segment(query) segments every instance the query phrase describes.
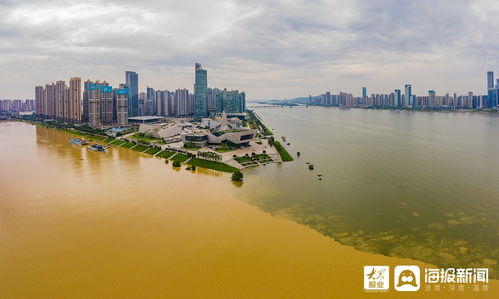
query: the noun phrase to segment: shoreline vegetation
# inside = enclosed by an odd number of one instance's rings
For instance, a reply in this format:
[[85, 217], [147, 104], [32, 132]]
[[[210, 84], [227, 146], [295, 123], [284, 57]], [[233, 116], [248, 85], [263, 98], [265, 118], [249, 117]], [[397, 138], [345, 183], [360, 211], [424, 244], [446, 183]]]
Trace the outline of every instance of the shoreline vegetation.
[[274, 147], [280, 155], [283, 162], [289, 162], [294, 160], [293, 158], [279, 141], [275, 141], [272, 131], [271, 131], [265, 126], [260, 118], [256, 113], [251, 110], [247, 110], [250, 118], [249, 120], [249, 124], [252, 129], [256, 129], [263, 133], [261, 134], [268, 137], [269, 145]]
[[[93, 128], [85, 125], [75, 125], [63, 122], [55, 121], [45, 121], [34, 116], [25, 117], [27, 116], [16, 119], [26, 122], [58, 130], [84, 138], [91, 142], [94, 141], [101, 142], [111, 146], [120, 147], [163, 159], [168, 161], [187, 164], [192, 169], [198, 167], [228, 173], [234, 173], [240, 170], [230, 165], [214, 159], [205, 159], [201, 156], [190, 153], [182, 149], [168, 148], [164, 149], [160, 147], [165, 143], [162, 140], [149, 138], [138, 132], [134, 134], [129, 138], [123, 139], [118, 136], [114, 137], [107, 134], [105, 130]], [[249, 110], [248, 113], [250, 116], [249, 123], [251, 127], [256, 129], [264, 136], [268, 136], [269, 145], [274, 147], [279, 153], [283, 162], [293, 161], [292, 157], [278, 141], [274, 141], [273, 133], [267, 128], [253, 111]], [[261, 158], [263, 162], [273, 162], [267, 155], [265, 159]]]

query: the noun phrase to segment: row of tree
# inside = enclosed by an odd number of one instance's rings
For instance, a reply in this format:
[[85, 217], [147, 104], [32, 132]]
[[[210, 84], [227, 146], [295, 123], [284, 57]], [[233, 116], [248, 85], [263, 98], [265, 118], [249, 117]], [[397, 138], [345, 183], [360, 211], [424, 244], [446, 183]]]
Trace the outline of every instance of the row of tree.
[[200, 158], [213, 161], [220, 162], [222, 161], [222, 156], [216, 153], [207, 151], [198, 151], [197, 153], [197, 157]]

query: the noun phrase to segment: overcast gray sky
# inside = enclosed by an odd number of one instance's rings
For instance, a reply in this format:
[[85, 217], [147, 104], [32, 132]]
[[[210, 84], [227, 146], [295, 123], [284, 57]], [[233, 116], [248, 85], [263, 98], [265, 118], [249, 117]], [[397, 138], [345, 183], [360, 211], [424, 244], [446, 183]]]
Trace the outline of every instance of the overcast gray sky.
[[499, 70], [499, 0], [353, 0], [253, 1], [211, 0], [153, 1], [149, 0], [93, 1], [30, 1], [0, 0], [0, 98], [33, 98], [35, 85], [76, 76], [110, 81], [114, 86], [124, 81], [124, 70], [133, 70], [139, 73], [140, 90], [144, 90], [147, 85], [157, 89], [193, 88], [194, 62], [200, 62], [208, 71], [208, 86], [245, 90], [249, 99], [289, 98], [311, 94], [315, 95], [328, 90], [333, 92], [346, 91], [359, 95], [363, 86], [368, 86], [368, 93], [385, 93], [411, 82], [415, 93], [422, 94], [433, 88], [440, 94], [447, 92], [485, 92], [487, 70]]

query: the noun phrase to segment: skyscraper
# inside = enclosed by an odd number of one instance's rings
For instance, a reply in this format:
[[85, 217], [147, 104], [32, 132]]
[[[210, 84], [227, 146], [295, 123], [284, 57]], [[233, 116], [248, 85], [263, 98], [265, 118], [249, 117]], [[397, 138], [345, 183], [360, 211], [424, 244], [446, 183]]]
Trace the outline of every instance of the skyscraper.
[[86, 86], [88, 95], [88, 103], [89, 125], [93, 127], [99, 127], [103, 124], [113, 124], [113, 89], [106, 81], [102, 82], [97, 81], [94, 83], [90, 82], [86, 82]]
[[129, 90], [126, 88], [121, 88], [127, 86], [120, 86], [120, 88], [119, 89], [115, 89], [114, 93], [115, 97], [116, 113], [116, 121], [118, 125], [122, 126], [126, 126], [128, 123], [128, 94]]
[[365, 98], [367, 97], [367, 88], [366, 87], [362, 87], [362, 97]]
[[207, 90], [207, 70], [203, 69], [200, 63], [195, 63], [195, 74], [194, 97], [194, 119], [199, 120], [208, 116]]
[[70, 79], [69, 94], [69, 120], [73, 123], [80, 123], [82, 117], [81, 112], [81, 78], [75, 77]]
[[174, 115], [177, 116], [185, 116], [189, 114], [189, 107], [188, 103], [190, 99], [190, 95], [188, 90], [186, 89], [177, 89], [174, 96]]
[[126, 71], [125, 74], [125, 80], [129, 90], [128, 99], [128, 115], [131, 117], [140, 115], [139, 114], [139, 110], [138, 87], [138, 75], [136, 72], [130, 71]]
[[407, 84], [408, 85], [405, 85], [404, 104], [405, 107], [409, 107], [411, 104], [412, 89], [411, 85]]
[[487, 74], [487, 87], [488, 91], [489, 89], [493, 89], [494, 87], [494, 72], [492, 71], [488, 71]]
[[396, 89], [394, 92], [394, 107], [398, 107], [397, 108], [401, 106], [401, 91], [400, 89]]
[[88, 121], [90, 126], [95, 127], [100, 127], [101, 123], [100, 122], [100, 87], [98, 83], [89, 83], [87, 87], [88, 93]]
[[101, 124], [106, 125], [112, 124], [114, 119], [113, 114], [113, 91], [112, 87], [108, 85], [109, 84], [105, 81], [101, 84], [100, 91], [100, 114]]
[[55, 115], [56, 113], [55, 118], [60, 121], [64, 121], [64, 103], [66, 84], [65, 86], [65, 81], [60, 80], [56, 82], [55, 87]]
[[93, 83], [88, 79], [84, 82], [83, 87], [83, 111], [82, 120], [84, 123], [88, 123], [89, 121], [89, 84]]
[[145, 115], [154, 115], [155, 110], [156, 94], [155, 90], [153, 88], [147, 87], [147, 90], [146, 88], [147, 95], [145, 105]]
[[430, 90], [428, 91], [429, 95], [429, 107], [433, 108], [436, 107], [436, 94], [434, 90]]
[[44, 112], [43, 97], [43, 86], [36, 86], [35, 89], [35, 114], [40, 115], [44, 115], [43, 110]]
[[145, 113], [145, 104], [147, 100], [147, 93], [145, 92], [139, 92], [138, 97], [138, 116], [143, 116]]

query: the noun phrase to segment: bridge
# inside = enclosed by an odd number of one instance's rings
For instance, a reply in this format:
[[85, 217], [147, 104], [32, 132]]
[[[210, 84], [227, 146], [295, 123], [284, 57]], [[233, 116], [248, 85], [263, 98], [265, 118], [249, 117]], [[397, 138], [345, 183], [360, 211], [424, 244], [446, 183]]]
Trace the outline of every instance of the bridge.
[[292, 107], [299, 108], [304, 108], [304, 107], [308, 108], [310, 106], [308, 105], [259, 105], [255, 106], [248, 106], [245, 108], [250, 109], [262, 109], [279, 108], [294, 108]]

